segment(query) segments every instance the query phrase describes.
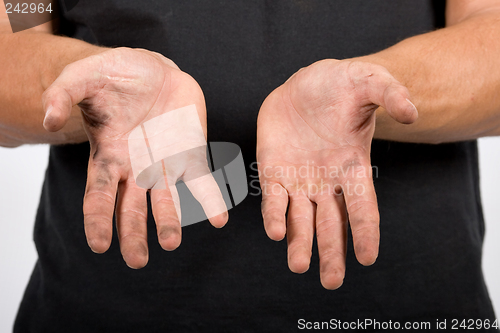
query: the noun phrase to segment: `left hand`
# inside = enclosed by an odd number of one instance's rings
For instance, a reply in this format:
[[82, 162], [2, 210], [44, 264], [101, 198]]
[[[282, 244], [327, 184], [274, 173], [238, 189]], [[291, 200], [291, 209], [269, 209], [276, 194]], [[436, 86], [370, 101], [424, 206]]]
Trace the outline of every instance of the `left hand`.
[[[379, 216], [375, 191], [371, 174], [370, 149], [375, 127], [375, 110], [381, 105], [397, 122], [409, 124], [417, 119], [417, 110], [411, 102], [408, 90], [395, 79], [384, 67], [368, 63], [355, 61], [323, 60], [302, 69], [269, 95], [261, 107], [258, 118], [257, 159], [263, 196], [262, 211], [266, 232], [271, 239], [280, 240], [287, 234], [289, 267], [293, 272], [300, 273], [307, 271], [310, 261], [313, 238], [316, 231], [320, 263], [321, 282], [325, 288], [334, 289], [341, 286], [344, 278], [347, 237], [347, 219], [351, 226], [356, 256], [362, 265], [372, 265], [378, 256], [379, 236]], [[285, 218], [288, 205], [288, 214]]]

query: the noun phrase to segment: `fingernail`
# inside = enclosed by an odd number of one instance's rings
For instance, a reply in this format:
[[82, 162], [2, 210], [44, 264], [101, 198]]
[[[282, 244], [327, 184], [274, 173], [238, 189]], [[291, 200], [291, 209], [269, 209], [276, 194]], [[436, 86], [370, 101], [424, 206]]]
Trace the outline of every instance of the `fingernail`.
[[47, 109], [47, 111], [46, 111], [43, 123], [43, 126], [46, 128], [48, 124], [51, 112], [53, 111], [53, 107], [50, 105]]
[[418, 111], [415, 105], [408, 99], [406, 99], [409, 104], [413, 107], [416, 113], [418, 113]]

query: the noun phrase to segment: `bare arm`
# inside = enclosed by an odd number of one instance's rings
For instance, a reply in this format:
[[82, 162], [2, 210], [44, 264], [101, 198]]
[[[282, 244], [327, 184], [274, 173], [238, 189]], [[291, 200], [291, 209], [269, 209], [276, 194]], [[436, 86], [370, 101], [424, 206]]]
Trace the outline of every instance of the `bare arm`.
[[377, 112], [375, 138], [409, 142], [436, 143], [466, 140], [486, 136], [500, 135], [500, 2], [492, 0], [449, 0], [447, 4], [446, 17], [447, 27], [436, 31], [407, 39], [392, 47], [375, 54], [359, 58], [359, 60], [382, 65], [410, 91], [414, 103], [419, 111], [419, 119], [410, 126], [396, 123], [382, 107]]
[[[228, 221], [228, 213], [218, 186], [209, 171], [204, 147], [206, 138], [206, 109], [202, 90], [193, 78], [179, 69], [173, 61], [157, 53], [142, 49], [118, 48], [110, 49], [97, 47], [74, 39], [55, 36], [40, 28], [14, 34], [9, 33], [8, 20], [4, 20], [0, 37], [0, 89], [0, 145], [13, 147], [26, 143], [74, 143], [89, 140], [90, 150], [86, 188], [83, 206], [83, 221], [88, 243], [93, 251], [99, 253], [105, 252], [111, 244], [114, 220], [123, 258], [129, 267], [138, 268], [145, 266], [148, 260], [147, 223], [147, 191], [150, 193], [152, 212], [156, 222], [159, 243], [166, 250], [174, 250], [181, 242], [181, 209], [175, 185], [179, 179], [184, 181], [195, 198], [199, 201], [211, 223], [220, 228]], [[150, 142], [145, 136], [144, 125], [163, 119], [172, 110], [177, 124], [170, 129], [161, 122]], [[153, 150], [148, 146], [150, 160], [144, 164], [138, 143], [142, 141], [133, 136], [138, 128], [145, 143], [156, 141]], [[134, 174], [133, 161], [140, 165], [141, 175]], [[136, 184], [137, 176], [147, 180]], [[164, 161], [174, 155], [183, 157]], [[194, 153], [190, 145], [198, 149]], [[152, 162], [153, 152], [157, 160]], [[179, 154], [186, 151], [190, 154]]]
[[48, 23], [19, 33], [12, 33], [4, 5], [4, 1], [0, 0], [0, 74], [0, 138], [0, 146], [14, 147], [27, 143], [50, 143], [54, 144], [67, 143], [74, 143], [86, 141], [87, 137], [83, 129], [79, 107], [74, 107], [70, 120], [63, 130], [55, 133], [47, 132], [42, 126], [44, 115], [42, 104], [42, 95], [44, 91], [58, 76], [66, 65], [91, 55], [104, 51], [105, 49], [74, 39], [52, 35], [52, 25]]
[[[500, 66], [497, 59], [500, 52], [500, 6], [497, 1], [481, 0], [450, 0], [447, 9], [447, 28], [411, 38], [376, 54], [355, 59], [338, 60], [330, 59], [321, 60], [301, 69], [268, 96], [260, 109], [257, 127], [257, 158], [262, 195], [262, 213], [266, 232], [271, 239], [280, 240], [287, 236], [289, 268], [294, 272], [301, 273], [309, 268], [313, 240], [316, 235], [320, 264], [321, 282], [325, 288], [334, 289], [341, 285], [344, 278], [347, 243], [347, 222], [351, 227], [354, 250], [359, 263], [370, 266], [377, 259], [380, 236], [378, 206], [370, 170], [370, 150], [373, 137], [399, 141], [434, 143], [472, 139], [482, 136], [500, 134]], [[325, 170], [352, 170], [342, 174]], [[293, 170], [308, 170], [299, 174]], [[410, 100], [416, 104], [419, 114]]]

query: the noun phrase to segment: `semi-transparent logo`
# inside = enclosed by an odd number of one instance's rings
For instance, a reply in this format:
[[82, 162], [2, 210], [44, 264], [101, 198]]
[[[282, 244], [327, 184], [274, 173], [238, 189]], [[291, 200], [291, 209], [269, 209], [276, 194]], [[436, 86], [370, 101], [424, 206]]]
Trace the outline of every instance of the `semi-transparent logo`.
[[136, 184], [144, 189], [170, 189], [182, 226], [193, 224], [221, 214], [239, 204], [248, 195], [248, 187], [246, 173], [242, 153], [236, 144], [225, 142], [212, 142], [207, 144], [195, 105], [189, 106], [170, 111], [149, 120], [136, 127], [129, 135], [128, 141], [130, 160]]

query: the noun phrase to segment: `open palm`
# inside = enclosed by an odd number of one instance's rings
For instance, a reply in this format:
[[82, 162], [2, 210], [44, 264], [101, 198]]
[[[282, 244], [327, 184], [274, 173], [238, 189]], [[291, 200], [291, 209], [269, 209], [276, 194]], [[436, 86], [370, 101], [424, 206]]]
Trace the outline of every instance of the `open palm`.
[[[117, 227], [121, 251], [126, 262], [132, 268], [141, 268], [148, 262], [147, 229], [147, 190], [151, 188], [151, 204], [157, 227], [159, 242], [164, 249], [172, 250], [179, 246], [181, 238], [180, 212], [178, 198], [174, 185], [177, 180], [191, 174], [204, 175], [191, 183], [190, 190], [202, 205], [206, 212], [219, 208], [220, 215], [207, 214], [213, 226], [222, 227], [227, 221], [227, 213], [219, 188], [210, 174], [203, 146], [206, 142], [206, 112], [203, 94], [199, 86], [193, 78], [180, 70], [173, 62], [159, 54], [144, 50], [119, 48], [86, 58], [67, 66], [56, 80], [44, 93], [43, 100], [46, 117], [43, 125], [49, 130], [56, 131], [62, 128], [68, 119], [73, 107], [81, 108], [85, 128], [91, 145], [86, 192], [83, 205], [85, 230], [89, 246], [96, 252], [101, 253], [106, 251], [110, 245], [113, 226], [113, 214], [116, 210]], [[185, 121], [177, 116], [177, 125], [172, 127], [169, 142], [158, 142], [162, 147], [156, 147], [173, 153], [200, 146], [196, 154], [185, 154], [172, 165], [163, 165], [164, 178], [157, 182], [163, 181], [164, 186], [157, 186], [154, 181], [146, 188], [138, 187], [131, 162], [129, 137], [133, 131], [167, 113], [193, 104], [197, 111], [196, 119], [187, 117]]]
[[262, 211], [266, 232], [271, 239], [278, 240], [287, 235], [289, 268], [295, 272], [300, 273], [308, 270], [314, 234], [316, 234], [320, 260], [320, 273], [323, 286], [330, 289], [338, 288], [344, 279], [348, 220], [352, 230], [355, 252], [359, 262], [365, 265], [373, 264], [378, 256], [379, 233], [379, 216], [371, 172], [370, 157], [370, 147], [375, 127], [375, 110], [382, 105], [393, 118], [402, 123], [411, 123], [417, 119], [416, 109], [409, 100], [408, 90], [393, 78], [383, 67], [367, 63], [335, 60], [324, 60], [302, 69], [268, 96], [259, 111], [257, 157], [261, 186], [263, 193]]

